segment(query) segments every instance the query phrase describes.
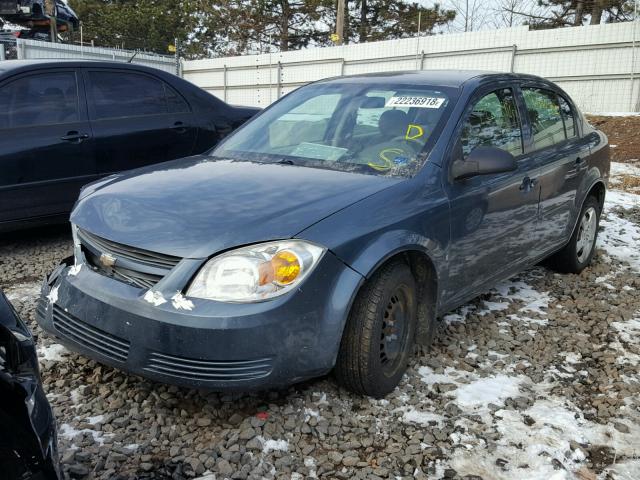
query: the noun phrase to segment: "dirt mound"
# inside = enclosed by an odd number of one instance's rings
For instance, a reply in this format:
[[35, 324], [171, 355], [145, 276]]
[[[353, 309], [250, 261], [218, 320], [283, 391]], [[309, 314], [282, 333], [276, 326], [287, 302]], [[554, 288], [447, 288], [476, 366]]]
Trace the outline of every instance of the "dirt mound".
[[611, 147], [611, 160], [618, 162], [627, 162], [640, 159], [640, 115], [634, 116], [600, 116], [586, 115], [588, 121], [595, 127], [603, 131], [608, 136]]

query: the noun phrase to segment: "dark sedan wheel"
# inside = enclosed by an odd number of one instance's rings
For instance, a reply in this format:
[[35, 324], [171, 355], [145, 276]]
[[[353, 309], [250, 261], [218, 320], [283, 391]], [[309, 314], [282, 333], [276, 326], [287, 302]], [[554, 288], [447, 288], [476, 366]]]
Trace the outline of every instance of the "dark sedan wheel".
[[578, 223], [568, 244], [551, 258], [551, 263], [554, 269], [567, 273], [579, 273], [591, 263], [595, 250], [595, 246], [599, 224], [601, 206], [598, 201], [594, 196], [589, 196], [583, 206]]
[[378, 398], [382, 397], [392, 391], [400, 381], [406, 369], [413, 346], [417, 320], [416, 287], [414, 278], [409, 267], [404, 262], [393, 262], [381, 268], [361, 290], [356, 298], [345, 328], [336, 365], [335, 373], [339, 383], [353, 392]]

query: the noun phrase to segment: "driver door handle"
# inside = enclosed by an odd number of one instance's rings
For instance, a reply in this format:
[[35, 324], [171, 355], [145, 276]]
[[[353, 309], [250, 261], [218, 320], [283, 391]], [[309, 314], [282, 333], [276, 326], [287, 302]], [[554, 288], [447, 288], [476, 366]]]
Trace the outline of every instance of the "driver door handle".
[[63, 142], [64, 141], [72, 143], [80, 143], [84, 140], [89, 138], [89, 134], [82, 134], [76, 131], [70, 131], [65, 135], [60, 138]]
[[519, 190], [522, 191], [527, 192], [531, 190], [535, 187], [537, 183], [537, 179], [533, 179], [527, 176], [523, 180], [520, 186], [519, 185]]

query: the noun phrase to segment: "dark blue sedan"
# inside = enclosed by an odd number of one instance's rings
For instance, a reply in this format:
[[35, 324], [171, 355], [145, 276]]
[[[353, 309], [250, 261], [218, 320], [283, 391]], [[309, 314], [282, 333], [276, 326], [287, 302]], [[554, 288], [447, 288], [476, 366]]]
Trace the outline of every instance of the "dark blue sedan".
[[499, 281], [546, 258], [561, 271], [578, 273], [591, 263], [609, 172], [608, 139], [589, 125], [566, 93], [549, 81], [529, 75], [450, 71], [424, 71], [335, 78], [300, 88], [271, 106], [209, 153], [109, 177], [85, 188], [72, 214], [75, 253], [47, 278], [37, 314], [41, 326], [71, 348], [108, 364], [163, 382], [217, 390], [247, 390], [285, 385], [334, 371], [339, 382], [354, 392], [380, 397], [394, 389], [405, 371], [414, 342], [428, 344], [433, 338], [441, 315], [481, 293]]

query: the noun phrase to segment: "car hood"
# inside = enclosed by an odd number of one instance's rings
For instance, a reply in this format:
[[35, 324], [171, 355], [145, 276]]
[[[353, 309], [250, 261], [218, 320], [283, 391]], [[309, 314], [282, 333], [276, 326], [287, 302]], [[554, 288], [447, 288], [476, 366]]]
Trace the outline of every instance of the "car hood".
[[289, 238], [339, 210], [400, 181], [393, 178], [289, 165], [256, 163], [197, 156], [125, 173], [87, 187], [71, 215], [71, 222], [94, 234], [119, 243], [169, 255], [191, 258], [203, 258], [232, 247], [271, 240]]

